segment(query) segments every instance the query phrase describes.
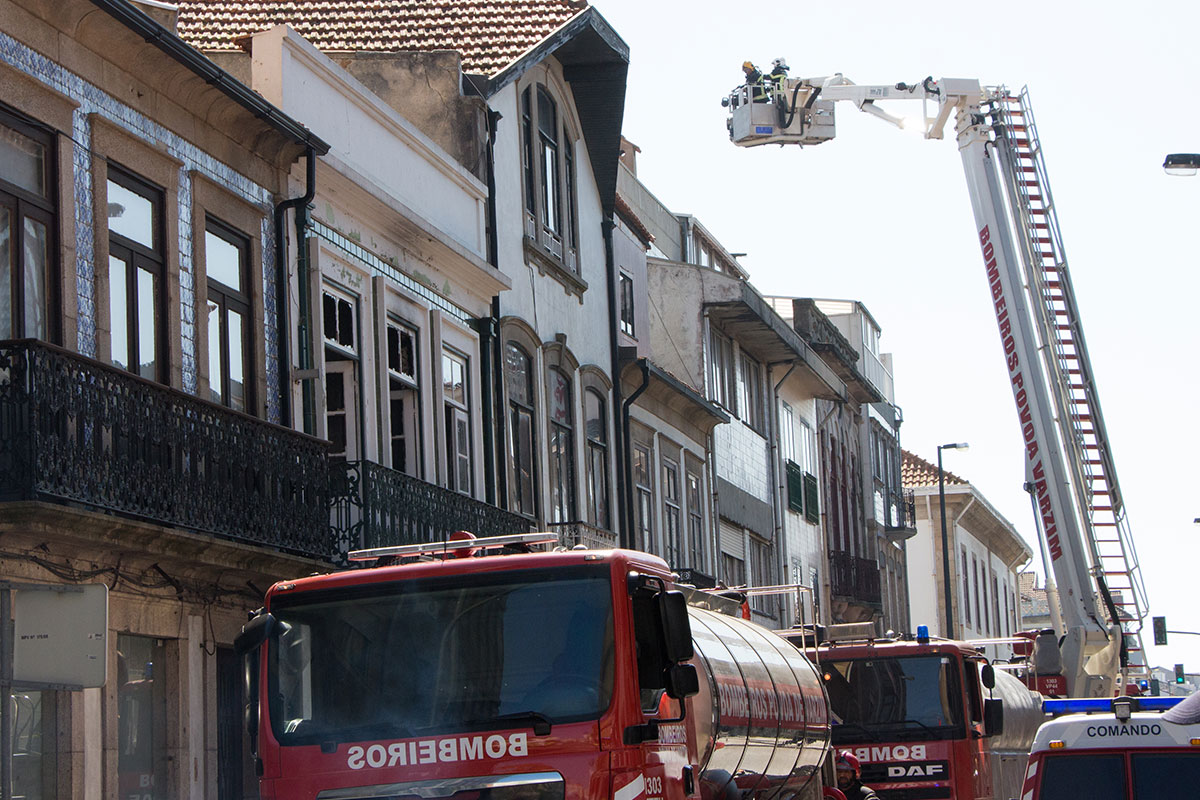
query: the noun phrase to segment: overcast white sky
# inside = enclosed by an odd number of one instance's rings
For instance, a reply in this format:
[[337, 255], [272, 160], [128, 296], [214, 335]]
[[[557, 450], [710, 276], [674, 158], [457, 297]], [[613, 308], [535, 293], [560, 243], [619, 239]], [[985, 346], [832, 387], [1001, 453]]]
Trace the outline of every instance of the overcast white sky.
[[[903, 408], [902, 446], [933, 462], [937, 444], [967, 440], [971, 450], [944, 454], [945, 468], [971, 481], [1034, 546], [1035, 526], [1026, 493], [1019, 432], [959, 156], [950, 140], [925, 142], [845, 106], [837, 110], [838, 137], [818, 147], [736, 148], [727, 138], [720, 98], [739, 82], [742, 60], [768, 67], [773, 57], [786, 57], [794, 78], [842, 73], [857, 83], [892, 84], [931, 76], [977, 78], [986, 85], [1028, 86], [1107, 426], [1153, 613], [1166, 616], [1170, 630], [1200, 631], [1200, 534], [1196, 460], [1200, 453], [1197, 425], [1196, 301], [1200, 293], [1195, 219], [1200, 213], [1200, 178], [1168, 178], [1160, 167], [1167, 152], [1200, 152], [1200, 117], [1194, 81], [1200, 73], [1200, 5], [1194, 2], [982, 3], [921, 2], [732, 3], [713, 0], [594, 0], [594, 4], [632, 48], [624, 131], [640, 147], [639, 176], [674, 212], [695, 214], [751, 272], [751, 282], [766, 294], [860, 299], [883, 327], [882, 349], [895, 355], [896, 402]], [[1200, 636], [1175, 636], [1165, 648], [1153, 648], [1148, 619], [1144, 633], [1151, 664], [1200, 672]]]

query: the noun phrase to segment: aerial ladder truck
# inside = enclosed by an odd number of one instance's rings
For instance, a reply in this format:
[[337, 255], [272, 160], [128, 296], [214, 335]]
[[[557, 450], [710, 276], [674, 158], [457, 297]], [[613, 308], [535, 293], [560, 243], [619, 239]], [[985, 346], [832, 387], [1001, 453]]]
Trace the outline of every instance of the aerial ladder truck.
[[1102, 697], [1125, 691], [1126, 681], [1149, 677], [1139, 635], [1147, 610], [1146, 595], [1107, 436], [1027, 91], [1014, 95], [1003, 87], [985, 87], [974, 79], [926, 79], [916, 84], [858, 85], [839, 74], [815, 78], [790, 78], [738, 88], [723, 100], [731, 141], [743, 147], [771, 144], [817, 145], [835, 137], [835, 105], [841, 102], [903, 128], [913, 124], [878, 105], [891, 100], [922, 101], [921, 131], [926, 139], [940, 139], [951, 118], [965, 174], [1010, 385], [1017, 408], [1025, 457], [1025, 488], [1030, 494], [1048, 575], [1057, 586], [1058, 604], [1050, 597], [1057, 637], [1038, 637], [1059, 645], [1048, 661], [1060, 660], [1066, 695]]

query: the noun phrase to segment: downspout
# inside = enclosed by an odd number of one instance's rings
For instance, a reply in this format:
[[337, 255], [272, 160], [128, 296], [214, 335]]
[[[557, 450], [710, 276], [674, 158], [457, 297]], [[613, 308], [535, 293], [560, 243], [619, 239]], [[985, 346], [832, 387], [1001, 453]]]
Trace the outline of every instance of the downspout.
[[[498, 412], [498, 403], [502, 396], [499, 382], [502, 374], [499, 329], [500, 307], [498, 294], [492, 297], [490, 317], [480, 320], [481, 380], [487, 394], [484, 400], [482, 412], [486, 503], [498, 506], [498, 496], [507, 499], [506, 470], [497, 470], [497, 440], [504, 442], [504, 415]], [[486, 116], [487, 132], [486, 162], [487, 202], [487, 261], [494, 268], [499, 269], [495, 169], [495, 145], [497, 126], [503, 115], [488, 107]]]
[[[309, 304], [307, 278], [308, 260], [303, 242], [306, 225], [305, 215], [298, 212], [315, 198], [315, 178], [316, 158], [315, 149], [311, 145], [306, 148], [306, 186], [304, 195], [283, 200], [275, 206], [274, 213], [276, 276], [276, 312], [280, 351], [277, 355], [279, 382], [281, 424], [290, 428], [294, 426], [291, 411], [291, 351], [287, 334], [289, 330], [288, 313], [289, 282], [287, 268], [285, 216], [289, 209], [297, 209], [296, 219], [298, 248], [297, 263], [299, 290], [299, 315], [298, 326], [299, 370], [304, 371], [311, 369], [311, 354], [308, 335], [309, 323]], [[313, 431], [311, 383], [305, 381], [302, 392], [304, 421], [302, 430], [310, 435]]]
[[[604, 244], [607, 287], [609, 338], [611, 369], [613, 380], [613, 411], [615, 416], [618, 409], [622, 409], [621, 418], [613, 420], [622, 430], [622, 435], [614, 438], [614, 458], [617, 464], [624, 464], [628, 475], [629, 468], [626, 455], [629, 449], [625, 438], [628, 434], [628, 403], [622, 402], [620, 352], [618, 332], [618, 309], [616, 292], [617, 274], [614, 246], [613, 232], [616, 226], [612, 210], [606, 213], [601, 226]], [[630, 523], [632, 518], [628, 504], [629, 488], [626, 481], [617, 481], [617, 507], [625, 511], [618, 532], [618, 541], [624, 547], [631, 548], [633, 538]]]
[[[633, 404], [648, 387], [650, 382], [648, 361], [641, 357], [638, 361], [642, 377], [641, 384], [621, 404], [621, 435], [618, 440], [631, 441], [631, 408]], [[633, 493], [627, 489], [620, 500], [621, 518], [621, 530], [619, 534], [619, 541], [622, 548], [633, 549], [636, 543], [633, 541], [634, 523]], [[631, 456], [632, 450], [631, 445], [626, 451], [627, 455], [618, 462], [622, 467], [622, 480], [618, 484], [629, 488], [633, 485]], [[619, 377], [614, 383], [619, 383]]]
[[[782, 455], [780, 451], [780, 388], [800, 364], [795, 359], [790, 362], [779, 362], [767, 365], [768, 370], [775, 365], [790, 364], [789, 368], [779, 381], [774, 384], [772, 399], [772, 435], [770, 440], [772, 476], [776, 485], [778, 502], [773, 504], [776, 508], [775, 521], [775, 541], [779, 543], [779, 562], [781, 569], [781, 584], [789, 584], [789, 554], [785, 537], [785, 523], [789, 501], [784, 468], [782, 469]], [[793, 619], [799, 619], [798, 610]]]

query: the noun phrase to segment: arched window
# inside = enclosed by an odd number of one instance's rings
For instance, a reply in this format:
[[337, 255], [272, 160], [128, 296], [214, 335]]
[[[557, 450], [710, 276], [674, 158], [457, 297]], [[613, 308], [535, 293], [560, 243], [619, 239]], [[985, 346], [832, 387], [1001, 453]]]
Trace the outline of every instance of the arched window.
[[570, 379], [559, 369], [551, 368], [548, 375], [549, 459], [551, 501], [550, 522], [558, 523], [576, 521], [575, 487], [574, 418], [573, 398]]
[[585, 428], [587, 441], [586, 480], [588, 522], [596, 527], [606, 529], [610, 528], [609, 517], [608, 465], [606, 412], [606, 403], [604, 397], [595, 389], [587, 389], [584, 395]]
[[532, 376], [532, 359], [528, 352], [517, 343], [507, 342], [505, 350], [505, 381], [508, 399], [509, 417], [509, 456], [512, 472], [510, 484], [510, 509], [528, 516], [537, 516], [535, 487], [536, 483], [535, 456], [534, 395]]

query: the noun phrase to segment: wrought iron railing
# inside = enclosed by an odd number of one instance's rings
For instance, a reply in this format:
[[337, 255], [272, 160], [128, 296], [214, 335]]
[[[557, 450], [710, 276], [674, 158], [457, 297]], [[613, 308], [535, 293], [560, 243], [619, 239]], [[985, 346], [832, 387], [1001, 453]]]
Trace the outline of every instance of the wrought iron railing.
[[913, 490], [903, 490], [901, 491], [889, 491], [888, 496], [886, 528], [889, 531], [908, 531], [915, 530], [916, 525], [915, 506], [915, 496]]
[[833, 595], [850, 598], [864, 602], [878, 604], [882, 601], [880, 572], [875, 560], [860, 558], [850, 553], [832, 550], [829, 554], [830, 570], [830, 587]]
[[328, 480], [327, 443], [162, 386], [86, 357], [34, 340], [0, 341], [0, 500], [43, 500], [75, 503], [84, 507], [193, 530], [319, 558], [329, 559], [333, 552], [327, 517]]
[[582, 544], [588, 549], [613, 549], [619, 547], [617, 533], [594, 526], [584, 522], [566, 522], [564, 523], [547, 523], [547, 530], [558, 532], [563, 546], [569, 548]]
[[529, 532], [532, 525], [527, 518], [372, 462], [354, 461], [331, 464], [331, 523], [338, 553], [343, 555], [350, 550], [442, 541], [454, 531], [467, 530], [479, 536], [494, 536]]

